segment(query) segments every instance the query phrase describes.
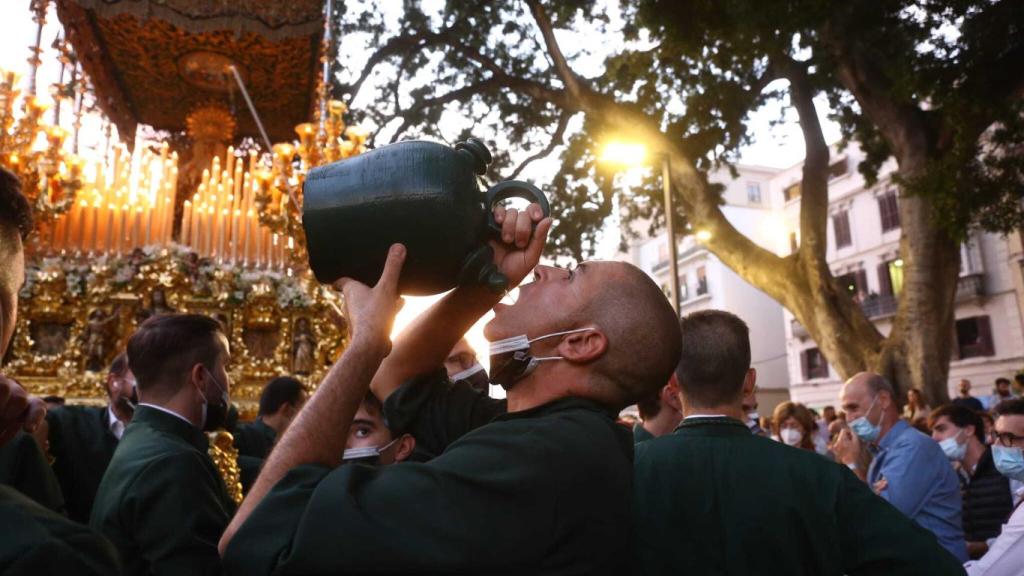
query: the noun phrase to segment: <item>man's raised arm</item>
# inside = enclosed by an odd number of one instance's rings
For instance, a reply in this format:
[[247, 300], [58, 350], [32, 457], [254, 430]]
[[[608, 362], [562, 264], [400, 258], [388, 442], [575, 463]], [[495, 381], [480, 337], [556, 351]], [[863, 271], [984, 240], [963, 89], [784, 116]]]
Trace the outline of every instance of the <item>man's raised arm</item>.
[[394, 318], [401, 306], [397, 291], [398, 281], [407, 250], [401, 245], [393, 245], [390, 250], [380, 279], [373, 289], [349, 279], [343, 279], [338, 282], [344, 293], [347, 316], [353, 331], [351, 343], [289, 427], [269, 456], [253, 487], [220, 540], [219, 550], [222, 555], [233, 536], [275, 484], [292, 469], [303, 464], [316, 464], [334, 468], [340, 464], [353, 418], [366, 393], [370, 381], [389, 349], [389, 337]]
[[[460, 286], [453, 290], [416, 319], [395, 340], [392, 352], [384, 361], [372, 380], [371, 389], [379, 400], [384, 401], [405, 381], [440, 367], [452, 348], [474, 323], [497, 304], [503, 295], [491, 293], [485, 286]], [[517, 286], [533, 269], [539, 261], [552, 223], [551, 218], [544, 218], [539, 204], [531, 204], [522, 214], [513, 209], [495, 208], [495, 220], [502, 224], [502, 242], [491, 241], [495, 254], [495, 264], [509, 280], [509, 287]]]

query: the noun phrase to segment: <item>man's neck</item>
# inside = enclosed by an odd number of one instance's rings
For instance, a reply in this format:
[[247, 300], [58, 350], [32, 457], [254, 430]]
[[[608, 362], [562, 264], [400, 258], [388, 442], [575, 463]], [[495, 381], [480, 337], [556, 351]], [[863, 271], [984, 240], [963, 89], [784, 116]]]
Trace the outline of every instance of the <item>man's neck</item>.
[[262, 422], [265, 425], [274, 430], [276, 434], [280, 435], [282, 433], [281, 418], [276, 414], [258, 416], [257, 420]]
[[654, 437], [659, 437], [671, 433], [679, 424], [681, 420], [680, 413], [668, 406], [663, 406], [658, 415], [650, 419], [643, 421], [642, 427]]
[[899, 420], [899, 417], [887, 411], [882, 413], [880, 432], [876, 442], [880, 442], [889, 432]]
[[201, 428], [201, 416], [198, 410], [191, 409], [187, 401], [178, 397], [165, 400], [157, 400], [149, 398], [140, 398], [140, 405], [145, 404], [170, 412], [184, 419], [197, 428]]
[[705, 415], [719, 415], [729, 417], [743, 422], [747, 419], [741, 404], [714, 406], [700, 406], [688, 405], [684, 403], [683, 410], [684, 418], [692, 416]]
[[973, 476], [977, 465], [985, 451], [985, 446], [975, 438], [972, 437], [967, 440], [967, 447], [962, 465], [969, 475]]

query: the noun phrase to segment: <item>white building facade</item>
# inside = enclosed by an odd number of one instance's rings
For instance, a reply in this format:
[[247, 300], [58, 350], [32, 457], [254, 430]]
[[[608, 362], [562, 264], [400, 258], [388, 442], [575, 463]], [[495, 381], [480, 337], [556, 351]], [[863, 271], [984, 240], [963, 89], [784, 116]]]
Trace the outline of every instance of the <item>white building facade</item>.
[[[693, 235], [681, 238], [678, 243], [678, 267], [680, 279], [680, 314], [685, 315], [702, 309], [718, 309], [730, 311], [744, 320], [750, 329], [752, 366], [757, 369], [759, 413], [769, 415], [777, 404], [788, 399], [790, 378], [787, 367], [787, 351], [783, 309], [778, 303], [741, 278], [704, 247]], [[769, 191], [771, 179], [778, 170], [751, 166], [740, 166], [737, 179], [724, 170], [711, 180], [725, 186], [723, 212], [726, 217], [738, 230], [767, 248], [778, 251], [780, 218], [774, 214]], [[643, 238], [630, 244], [624, 257], [640, 268], [655, 280], [666, 294], [670, 294], [670, 272], [667, 235], [663, 232], [655, 236]]]
[[[900, 227], [898, 206], [899, 195], [891, 177], [896, 167], [892, 162], [884, 166], [877, 183], [869, 188], [857, 169], [863, 154], [851, 145], [845, 151], [833, 151], [830, 169], [828, 239], [827, 259], [832, 271], [884, 335], [889, 332], [903, 282], [903, 262], [899, 253]], [[953, 354], [949, 376], [950, 395], [956, 395], [958, 382], [964, 378], [972, 381], [976, 397], [991, 394], [996, 377], [1011, 378], [1024, 364], [1024, 324], [1021, 313], [1021, 246], [1018, 238], [978, 232], [961, 247], [961, 268], [956, 300]], [[842, 380], [798, 321], [787, 310], [784, 314], [788, 365], [793, 400], [815, 407], [837, 404]], [[799, 186], [802, 164], [781, 171], [771, 180], [769, 193], [781, 208], [793, 247], [799, 242]]]

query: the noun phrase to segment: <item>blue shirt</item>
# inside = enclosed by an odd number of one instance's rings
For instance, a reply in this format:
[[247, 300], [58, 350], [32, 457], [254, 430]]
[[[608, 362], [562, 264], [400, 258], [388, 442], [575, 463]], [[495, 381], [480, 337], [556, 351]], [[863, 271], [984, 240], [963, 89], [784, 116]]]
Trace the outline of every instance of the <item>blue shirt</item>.
[[913, 428], [905, 420], [899, 420], [879, 442], [879, 449], [868, 471], [868, 481], [871, 486], [883, 478], [887, 480], [887, 488], [879, 494], [905, 515], [935, 535], [941, 545], [964, 563], [968, 560], [961, 518], [962, 500], [957, 476], [944, 453], [935, 441]]

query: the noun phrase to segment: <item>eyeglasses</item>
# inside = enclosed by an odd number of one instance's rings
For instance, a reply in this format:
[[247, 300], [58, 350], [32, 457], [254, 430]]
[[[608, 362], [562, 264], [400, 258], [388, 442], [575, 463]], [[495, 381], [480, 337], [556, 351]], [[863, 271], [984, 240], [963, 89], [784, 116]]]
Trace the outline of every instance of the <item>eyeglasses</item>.
[[996, 432], [991, 432], [990, 437], [993, 444], [998, 444], [1005, 447], [1012, 447], [1015, 442], [1024, 442], [1024, 436], [1019, 435], [1009, 432], [1004, 432], [1000, 433]]

